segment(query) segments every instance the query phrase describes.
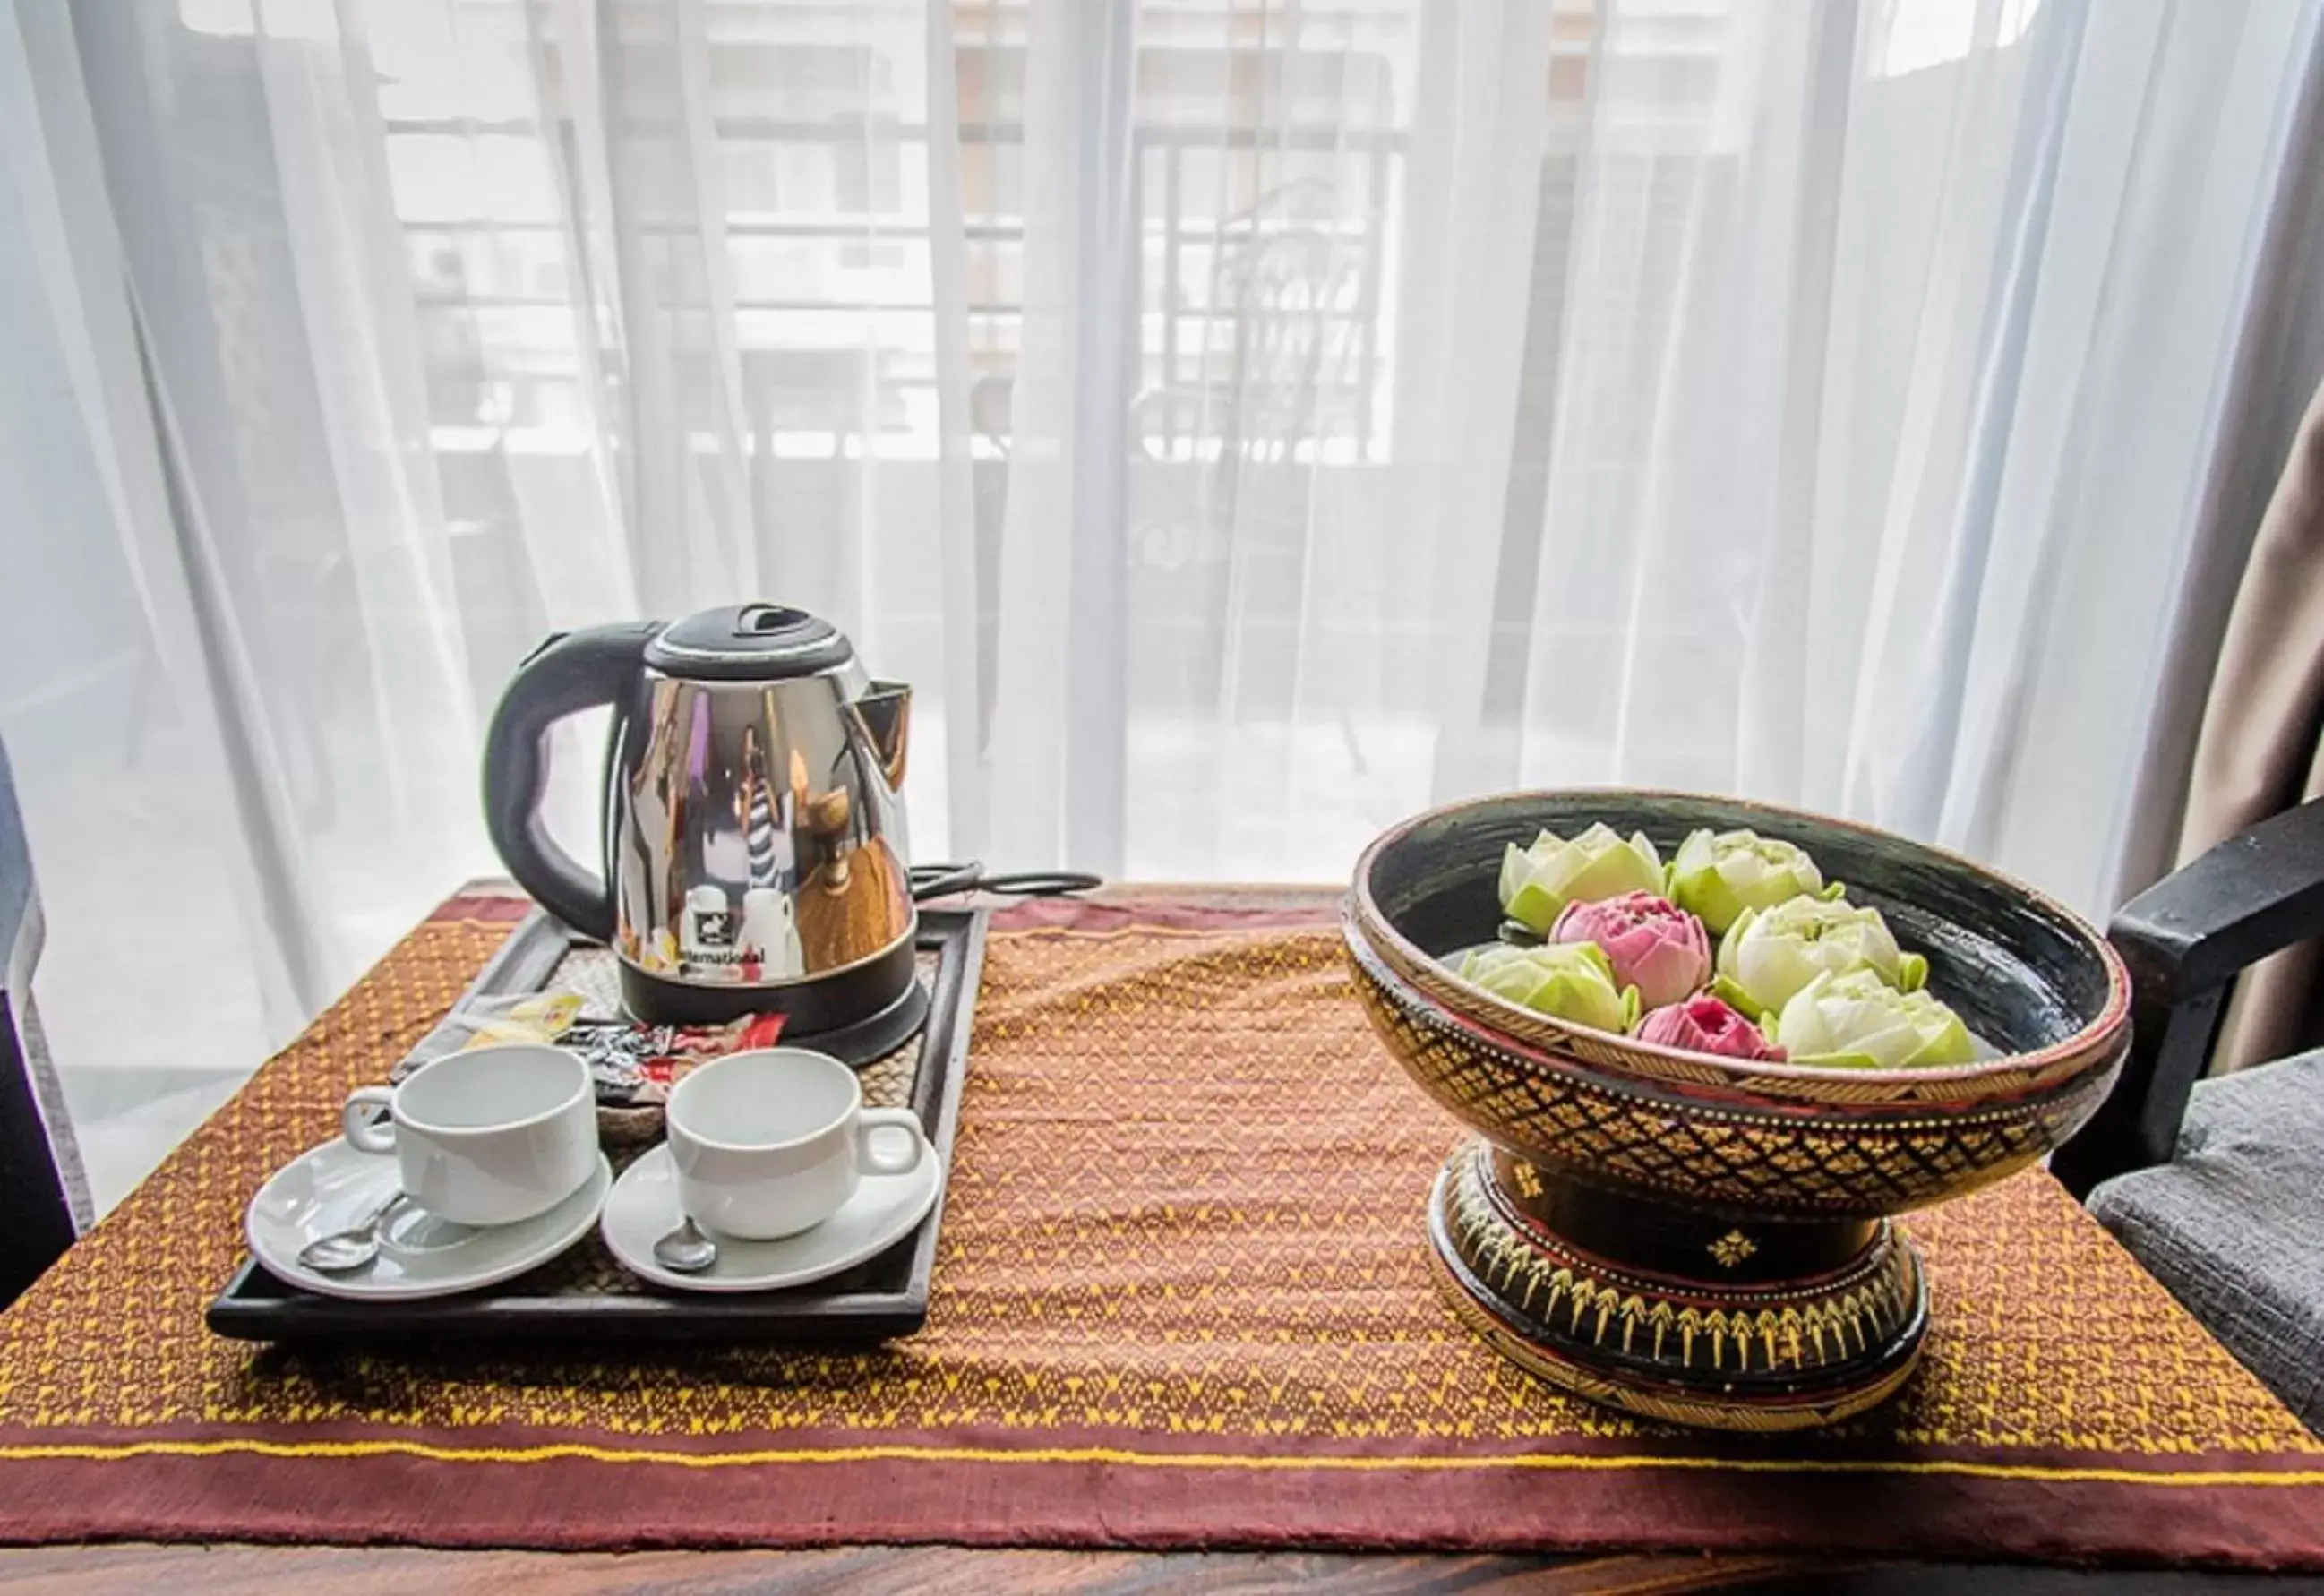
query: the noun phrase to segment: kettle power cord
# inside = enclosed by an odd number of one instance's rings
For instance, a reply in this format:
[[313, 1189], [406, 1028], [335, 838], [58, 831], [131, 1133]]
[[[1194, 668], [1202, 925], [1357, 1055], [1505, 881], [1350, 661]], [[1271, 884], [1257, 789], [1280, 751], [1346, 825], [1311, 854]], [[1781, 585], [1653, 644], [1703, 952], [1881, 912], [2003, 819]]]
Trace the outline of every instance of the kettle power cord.
[[987, 875], [980, 861], [962, 863], [935, 863], [912, 867], [909, 873], [913, 897], [916, 902], [976, 890], [1023, 897], [1058, 896], [1092, 890], [1102, 885], [1102, 877], [1084, 872], [1056, 871], [1012, 872]]

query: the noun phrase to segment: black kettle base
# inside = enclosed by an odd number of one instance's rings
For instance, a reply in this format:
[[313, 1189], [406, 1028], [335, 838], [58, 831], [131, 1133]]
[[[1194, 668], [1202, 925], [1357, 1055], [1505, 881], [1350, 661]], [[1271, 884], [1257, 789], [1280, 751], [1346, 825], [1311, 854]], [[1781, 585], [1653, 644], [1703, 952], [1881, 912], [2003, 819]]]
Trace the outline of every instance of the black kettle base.
[[924, 1026], [930, 1006], [929, 994], [916, 975], [917, 953], [908, 936], [881, 956], [838, 974], [785, 988], [695, 985], [661, 979], [621, 962], [619, 977], [622, 1007], [633, 1018], [647, 1024], [720, 1025], [755, 1012], [782, 1011], [788, 1015], [782, 1044], [813, 1047], [857, 1068], [875, 1061], [908, 1041]]
[[890, 1007], [856, 1022], [819, 1032], [790, 1029], [788, 1024], [780, 1038], [781, 1045], [801, 1047], [822, 1052], [858, 1070], [882, 1059], [918, 1035], [927, 1022], [932, 1003], [927, 986], [916, 979]]

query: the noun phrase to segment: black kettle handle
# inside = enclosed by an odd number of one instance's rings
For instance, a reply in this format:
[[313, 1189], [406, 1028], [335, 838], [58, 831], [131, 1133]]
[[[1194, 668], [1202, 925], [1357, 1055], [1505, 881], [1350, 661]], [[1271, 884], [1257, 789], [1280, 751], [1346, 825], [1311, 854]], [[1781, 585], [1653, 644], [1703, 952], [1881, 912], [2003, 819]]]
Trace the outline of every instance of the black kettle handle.
[[658, 621], [605, 625], [551, 636], [524, 661], [503, 695], [486, 733], [483, 770], [483, 801], [490, 839], [519, 885], [557, 918], [589, 937], [610, 943], [614, 934], [615, 911], [611, 884], [577, 864], [549, 835], [541, 814], [549, 773], [549, 736], [556, 723], [583, 710], [619, 702], [641, 669], [645, 646], [663, 627]]

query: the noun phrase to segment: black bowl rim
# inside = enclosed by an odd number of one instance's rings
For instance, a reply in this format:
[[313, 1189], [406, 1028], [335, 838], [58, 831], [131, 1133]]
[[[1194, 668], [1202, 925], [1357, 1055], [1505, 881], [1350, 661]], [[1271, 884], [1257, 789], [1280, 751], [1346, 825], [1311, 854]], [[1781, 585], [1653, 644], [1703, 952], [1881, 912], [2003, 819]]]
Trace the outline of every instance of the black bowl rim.
[[[1441, 972], [1447, 983], [1490, 1014], [1505, 1014], [1532, 1024], [1545, 1021], [1656, 1058], [1699, 1067], [1708, 1063], [1739, 1082], [1759, 1079], [1811, 1082], [1849, 1081], [1867, 1085], [1908, 1087], [1914, 1084], [1972, 1083], [1988, 1077], [2038, 1073], [2083, 1054], [2093, 1066], [2110, 1061], [2130, 1008], [2130, 985], [2126, 968], [2112, 946], [2084, 917], [2026, 883], [1949, 849], [1908, 838], [1883, 828], [1792, 806], [1694, 790], [1612, 787], [1515, 789], [1460, 799], [1416, 814], [1379, 835], [1365, 849], [1356, 863], [1351, 891], [1360, 932], [1370, 939], [1385, 940], [1413, 966]], [[1673, 1047], [1538, 1014], [1469, 982], [1403, 936], [1372, 897], [1370, 879], [1379, 858], [1416, 828], [1486, 805], [1521, 800], [1589, 800], [1618, 803], [1624, 799], [1697, 801], [1849, 831], [1874, 841], [1910, 848], [1966, 869], [2028, 900], [2073, 931], [2098, 955], [2107, 973], [2107, 998], [2098, 1015], [2071, 1036], [2038, 1050], [1997, 1056], [1967, 1065], [1862, 1070], [1737, 1058]]]

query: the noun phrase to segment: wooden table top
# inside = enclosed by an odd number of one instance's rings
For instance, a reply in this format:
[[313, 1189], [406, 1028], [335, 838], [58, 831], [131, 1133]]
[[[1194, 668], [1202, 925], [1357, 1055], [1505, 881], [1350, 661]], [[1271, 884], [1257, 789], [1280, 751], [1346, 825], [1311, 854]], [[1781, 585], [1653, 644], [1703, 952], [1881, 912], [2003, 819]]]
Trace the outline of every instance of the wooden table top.
[[[1289, 1585], [1366, 1592], [1444, 1591], [1646, 1596], [1705, 1591], [1906, 1595], [1942, 1592], [2026, 1596], [2106, 1591], [2110, 1596], [2219, 1596], [2284, 1584], [2264, 1576], [2194, 1572], [2090, 1570], [1743, 1555], [1504, 1556], [1093, 1552], [872, 1545], [803, 1551], [587, 1553], [422, 1550], [419, 1548], [120, 1544], [0, 1549], [0, 1589], [97, 1596], [205, 1588], [296, 1591], [304, 1596], [403, 1590], [549, 1596], [614, 1591], [923, 1592], [1102, 1592], [1269, 1590]], [[1167, 898], [1219, 907], [1329, 907], [1342, 894], [1340, 887], [1139, 886], [1104, 889], [1109, 900]]]
[[1768, 1556], [1615, 1556], [1537, 1559], [1478, 1556], [1370, 1556], [1334, 1554], [1113, 1553], [871, 1546], [812, 1551], [589, 1554], [424, 1551], [412, 1548], [119, 1545], [0, 1550], [0, 1589], [97, 1596], [209, 1588], [319, 1595], [423, 1590], [439, 1596], [471, 1591], [526, 1596], [611, 1591], [937, 1593], [1264, 1591], [1293, 1585], [1354, 1592], [1521, 1591], [1560, 1596], [1658, 1596], [1676, 1592], [1807, 1592], [1813, 1596], [1925, 1596], [1960, 1591], [1996, 1596], [2229, 1596], [2283, 1583], [2255, 1575], [1807, 1560]]

